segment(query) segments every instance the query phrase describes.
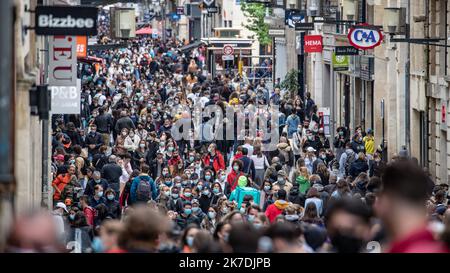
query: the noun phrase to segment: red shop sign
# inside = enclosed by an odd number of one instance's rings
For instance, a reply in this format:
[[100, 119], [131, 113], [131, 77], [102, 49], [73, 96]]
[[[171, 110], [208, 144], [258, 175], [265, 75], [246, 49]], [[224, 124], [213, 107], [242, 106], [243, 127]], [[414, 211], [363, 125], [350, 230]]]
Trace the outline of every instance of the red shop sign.
[[306, 35], [304, 39], [305, 39], [305, 52], [310, 53], [321, 53], [323, 50], [322, 36], [320, 35]]

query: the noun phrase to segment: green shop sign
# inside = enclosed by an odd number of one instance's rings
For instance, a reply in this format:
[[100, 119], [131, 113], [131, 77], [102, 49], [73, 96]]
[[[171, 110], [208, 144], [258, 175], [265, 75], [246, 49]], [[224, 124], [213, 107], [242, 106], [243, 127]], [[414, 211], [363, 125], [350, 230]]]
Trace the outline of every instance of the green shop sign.
[[337, 56], [333, 52], [332, 59], [333, 67], [335, 71], [344, 71], [348, 70], [350, 61], [350, 57], [345, 55]]

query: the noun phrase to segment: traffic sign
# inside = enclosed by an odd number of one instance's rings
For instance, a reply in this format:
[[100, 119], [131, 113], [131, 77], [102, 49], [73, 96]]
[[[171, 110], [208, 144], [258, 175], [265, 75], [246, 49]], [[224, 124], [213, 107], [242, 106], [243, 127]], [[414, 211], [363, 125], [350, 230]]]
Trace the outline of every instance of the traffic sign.
[[223, 48], [223, 54], [226, 55], [230, 55], [234, 54], [234, 49], [232, 45], [226, 44], [225, 44]]
[[226, 61], [230, 61], [234, 60], [234, 56], [232, 55], [223, 55], [222, 58], [222, 60]]

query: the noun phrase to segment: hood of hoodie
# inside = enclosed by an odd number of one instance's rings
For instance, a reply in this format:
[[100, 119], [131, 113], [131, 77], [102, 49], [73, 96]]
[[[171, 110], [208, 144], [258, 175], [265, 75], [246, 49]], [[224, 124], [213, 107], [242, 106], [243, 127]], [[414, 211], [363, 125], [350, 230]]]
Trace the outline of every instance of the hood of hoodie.
[[290, 203], [284, 200], [276, 200], [274, 204], [278, 209], [283, 210], [287, 208], [289, 204]]

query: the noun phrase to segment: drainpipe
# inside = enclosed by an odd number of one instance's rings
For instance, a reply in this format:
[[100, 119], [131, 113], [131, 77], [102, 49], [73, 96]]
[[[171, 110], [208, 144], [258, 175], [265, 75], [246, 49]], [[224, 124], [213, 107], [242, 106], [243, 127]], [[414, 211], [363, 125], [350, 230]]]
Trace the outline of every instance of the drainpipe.
[[[411, 44], [407, 42], [407, 50], [406, 54], [407, 58], [405, 65], [405, 125], [406, 129], [405, 134], [405, 144], [408, 151], [409, 155], [411, 155], [411, 149], [410, 132], [411, 128], [410, 123], [410, 64]], [[411, 13], [411, 1], [408, 1], [407, 12], [406, 38], [406, 39], [410, 39]]]

